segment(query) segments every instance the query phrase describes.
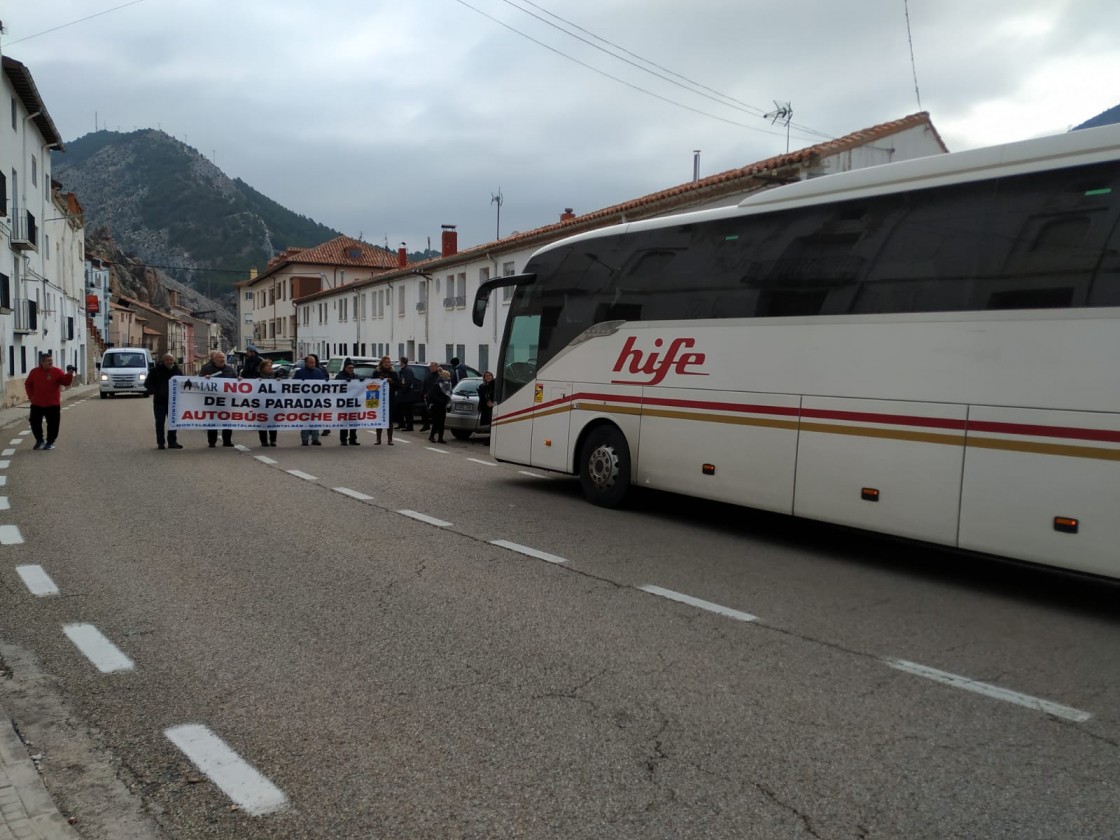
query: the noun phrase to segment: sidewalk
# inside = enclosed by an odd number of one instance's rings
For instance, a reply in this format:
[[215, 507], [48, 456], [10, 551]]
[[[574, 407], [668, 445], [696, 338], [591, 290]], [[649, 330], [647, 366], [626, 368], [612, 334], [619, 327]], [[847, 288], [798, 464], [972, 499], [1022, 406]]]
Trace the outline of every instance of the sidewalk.
[[79, 836], [55, 806], [40, 777], [34, 763], [5, 713], [0, 707], [0, 840], [79, 840]]

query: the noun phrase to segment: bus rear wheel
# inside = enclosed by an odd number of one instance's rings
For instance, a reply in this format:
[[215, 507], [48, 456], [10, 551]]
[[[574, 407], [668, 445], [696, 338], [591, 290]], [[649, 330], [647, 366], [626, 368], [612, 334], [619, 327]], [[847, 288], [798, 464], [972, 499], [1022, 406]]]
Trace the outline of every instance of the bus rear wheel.
[[615, 426], [602, 426], [590, 432], [582, 447], [580, 457], [580, 476], [581, 486], [586, 499], [597, 506], [615, 508], [622, 504], [630, 489], [631, 471], [630, 453], [624, 435]]

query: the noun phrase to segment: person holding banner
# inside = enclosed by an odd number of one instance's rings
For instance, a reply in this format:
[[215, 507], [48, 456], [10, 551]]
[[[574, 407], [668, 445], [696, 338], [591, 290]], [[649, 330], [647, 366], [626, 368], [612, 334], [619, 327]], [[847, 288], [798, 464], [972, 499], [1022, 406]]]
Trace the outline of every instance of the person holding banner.
[[452, 375], [450, 371], [440, 368], [436, 378], [429, 387], [426, 397], [431, 424], [429, 442], [445, 443], [444, 437], [445, 423], [447, 409], [451, 401], [452, 387], [451, 381]]
[[[227, 378], [236, 379], [237, 375], [233, 368], [227, 364], [225, 353], [219, 350], [213, 350], [210, 355], [210, 361], [200, 369], [200, 374], [205, 378]], [[232, 434], [232, 429], [224, 428], [221, 431], [223, 447], [233, 447]], [[218, 436], [218, 429], [207, 429], [208, 448], [215, 448]]]
[[[242, 368], [241, 379], [274, 379], [273, 362], [268, 358], [261, 358], [259, 365], [254, 372], [247, 373], [248, 365]], [[276, 447], [277, 429], [260, 429], [258, 432], [261, 448]]]
[[148, 375], [144, 384], [146, 389], [152, 396], [152, 401], [158, 450], [184, 448], [177, 440], [177, 433], [175, 429], [168, 429], [165, 436], [165, 428], [169, 407], [169, 384], [172, 377], [184, 376], [172, 353], [164, 353], [160, 362]]
[[[305, 366], [295, 371], [292, 378], [296, 380], [316, 380], [329, 381], [329, 374], [319, 364], [319, 356], [309, 353], [305, 358]], [[319, 429], [300, 429], [301, 445], [306, 446], [310, 445], [321, 446]]]
[[[380, 359], [380, 363], [374, 374], [374, 378], [386, 381], [386, 394], [389, 400], [390, 420], [387, 430], [387, 444], [393, 446], [393, 424], [394, 414], [399, 417], [398, 398], [399, 400], [400, 379], [397, 373], [393, 368], [391, 357], [386, 355]], [[382, 431], [379, 427], [376, 431], [375, 445], [380, 445], [382, 441]]]
[[[341, 370], [336, 376], [336, 380], [348, 381], [361, 380], [356, 374], [354, 364], [351, 358], [347, 357], [343, 362]], [[341, 446], [351, 445], [356, 446], [361, 445], [357, 438], [357, 429], [341, 429], [339, 437]]]

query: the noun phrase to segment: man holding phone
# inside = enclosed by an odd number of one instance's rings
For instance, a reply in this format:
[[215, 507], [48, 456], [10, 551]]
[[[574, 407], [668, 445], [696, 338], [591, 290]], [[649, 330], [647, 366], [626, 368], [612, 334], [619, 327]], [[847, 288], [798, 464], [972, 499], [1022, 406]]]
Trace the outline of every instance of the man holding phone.
[[[34, 449], [52, 450], [59, 431], [61, 411], [61, 389], [72, 384], [76, 368], [71, 365], [67, 365], [65, 373], [53, 366], [53, 354], [48, 351], [39, 354], [39, 365], [31, 371], [25, 382], [25, 391], [31, 404], [30, 413], [30, 426], [36, 441]], [[44, 441], [42, 426], [45, 417], [47, 425], [47, 435]]]

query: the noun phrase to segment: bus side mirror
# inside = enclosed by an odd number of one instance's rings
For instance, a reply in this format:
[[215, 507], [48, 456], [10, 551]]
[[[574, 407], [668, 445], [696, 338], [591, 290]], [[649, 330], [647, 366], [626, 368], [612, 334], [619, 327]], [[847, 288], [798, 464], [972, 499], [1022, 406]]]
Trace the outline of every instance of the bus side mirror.
[[474, 324], [479, 327], [483, 326], [490, 296], [490, 290], [480, 288], [476, 294], [473, 304], [472, 315], [472, 319]]

